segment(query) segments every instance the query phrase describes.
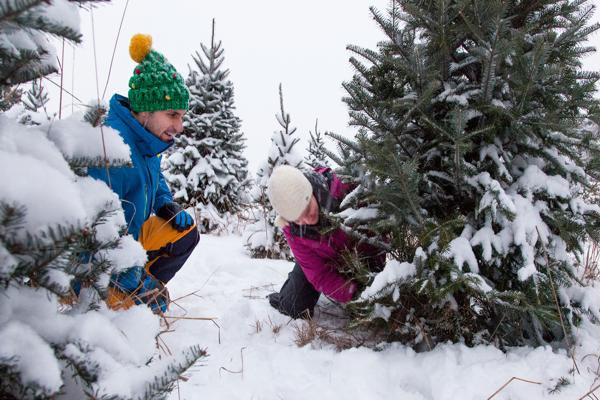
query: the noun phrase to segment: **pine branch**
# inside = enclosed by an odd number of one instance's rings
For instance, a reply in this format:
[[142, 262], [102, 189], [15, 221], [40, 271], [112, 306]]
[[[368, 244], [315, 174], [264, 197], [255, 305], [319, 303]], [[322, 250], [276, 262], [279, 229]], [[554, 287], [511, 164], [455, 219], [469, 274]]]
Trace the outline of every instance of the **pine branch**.
[[11, 0], [7, 1], [3, 1], [0, 5], [0, 23], [6, 23], [13, 22], [16, 18], [42, 4], [50, 4], [50, 0]]
[[174, 383], [183, 373], [195, 364], [201, 359], [207, 356], [208, 353], [203, 349], [198, 346], [192, 346], [183, 353], [184, 360], [180, 362], [174, 362], [167, 366], [161, 377], [157, 376], [152, 383], [147, 386], [143, 396], [139, 397], [139, 399], [148, 399], [148, 400], [162, 397], [171, 391]]
[[328, 149], [324, 149], [323, 152], [333, 161], [339, 166], [343, 166], [345, 163], [345, 161], [340, 157], [339, 156]]
[[496, 29], [493, 35], [491, 44], [487, 49], [489, 56], [484, 62], [484, 68], [482, 84], [481, 85], [483, 89], [483, 97], [484, 101], [488, 102], [491, 100], [493, 88], [495, 83], [496, 70], [497, 64], [497, 54], [500, 38], [504, 30], [507, 29], [509, 22], [504, 19], [499, 19], [496, 23]]
[[357, 153], [362, 153], [363, 151], [357, 142], [350, 139], [342, 135], [332, 132], [325, 132], [325, 135], [330, 137], [340, 142]]

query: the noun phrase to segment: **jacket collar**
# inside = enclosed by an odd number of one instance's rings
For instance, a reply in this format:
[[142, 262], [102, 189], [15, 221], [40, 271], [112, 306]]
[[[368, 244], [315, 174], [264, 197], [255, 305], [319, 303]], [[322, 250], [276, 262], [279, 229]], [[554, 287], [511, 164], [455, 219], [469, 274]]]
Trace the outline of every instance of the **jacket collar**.
[[113, 115], [124, 123], [132, 134], [132, 138], [139, 151], [145, 156], [153, 157], [161, 153], [170, 147], [174, 141], [164, 142], [143, 127], [133, 116], [129, 107], [129, 102], [127, 98], [121, 95], [115, 94], [110, 101], [109, 117]]

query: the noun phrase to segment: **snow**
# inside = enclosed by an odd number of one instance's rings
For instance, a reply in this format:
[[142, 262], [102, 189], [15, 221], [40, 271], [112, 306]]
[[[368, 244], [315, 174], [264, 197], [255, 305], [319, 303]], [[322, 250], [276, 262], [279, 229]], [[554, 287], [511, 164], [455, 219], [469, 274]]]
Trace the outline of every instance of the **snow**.
[[117, 248], [100, 251], [99, 255], [115, 266], [115, 272], [128, 268], [133, 265], [144, 265], [148, 259], [145, 251], [135, 239], [130, 234], [121, 239]]
[[[1, 199], [9, 203], [18, 203], [24, 205], [28, 211], [25, 221], [25, 227], [32, 232], [36, 228], [66, 222], [75, 223], [85, 217], [85, 210], [80, 201], [79, 194], [72, 184], [73, 176], [64, 174], [60, 171], [51, 167], [48, 163], [37, 158], [10, 153], [4, 150], [0, 150], [0, 181], [5, 182], [11, 181], [11, 184], [3, 188]], [[44, 207], [39, 207], [40, 199], [44, 199]]]
[[589, 308], [596, 318], [600, 318], [600, 285], [598, 282], [594, 282], [590, 287], [584, 287], [572, 286], [564, 289], [570, 298], [574, 301], [580, 302], [583, 307]]
[[348, 208], [337, 214], [340, 217], [348, 224], [351, 224], [355, 222], [363, 222], [377, 218], [379, 212], [377, 208], [369, 207], [363, 207], [356, 209]]
[[77, 5], [65, 0], [53, 0], [50, 4], [45, 6], [40, 14], [43, 14], [46, 19], [53, 22], [59, 23], [64, 26], [66, 26], [79, 33], [80, 23], [80, 17]]
[[584, 214], [588, 213], [593, 212], [600, 215], [600, 206], [597, 204], [590, 204], [580, 198], [575, 198], [569, 201], [569, 205], [572, 211], [576, 214]]
[[[107, 309], [95, 289], [83, 288], [79, 303], [73, 307], [60, 305], [57, 296], [47, 289], [52, 284], [52, 289], [67, 293], [74, 277], [53, 258], [47, 264], [53, 267], [41, 269], [35, 286], [20, 279], [12, 279], [0, 289], [0, 360], [8, 363], [21, 382], [52, 398], [65, 385], [65, 356], [87, 365], [94, 365], [94, 372], [98, 377], [97, 387], [90, 388], [100, 396], [115, 394], [114, 388], [119, 386], [122, 394], [129, 397], [146, 390], [146, 385], [157, 374], [162, 375], [168, 366], [168, 361], [148, 363], [154, 352], [154, 340], [159, 327], [158, 320], [147, 307], [137, 307], [131, 311], [117, 313]], [[99, 251], [96, 255], [109, 261], [116, 270], [142, 264], [146, 261], [145, 249], [130, 236], [120, 237], [126, 223], [119, 199], [104, 183], [88, 177], [81, 177], [74, 174], [64, 157], [93, 158], [100, 155], [99, 130], [91, 128], [75, 116], [47, 126], [23, 126], [3, 115], [0, 119], [0, 179], [3, 183], [0, 202], [26, 207], [24, 219], [11, 238], [17, 244], [28, 239], [27, 234], [39, 239], [52, 228], [73, 226], [87, 229], [99, 243], [118, 242], [118, 248]], [[105, 132], [109, 160], [129, 160], [129, 150], [113, 129]], [[17, 263], [27, 261], [28, 255], [11, 255], [3, 245], [0, 251], [0, 277], [10, 279]], [[111, 271], [106, 271], [95, 283], [100, 290], [107, 287]], [[123, 369], [132, 370], [127, 379], [123, 380]], [[63, 252], [58, 258], [72, 257], [69, 252]], [[98, 215], [104, 216], [97, 224]]]
[[480, 149], [480, 161], [483, 161], [488, 156], [495, 164], [501, 177], [505, 177], [510, 183], [512, 181], [512, 177], [506, 168], [505, 163], [503, 159], [499, 154], [499, 148], [495, 145], [489, 145], [485, 146]]
[[548, 241], [548, 237], [550, 234], [549, 229], [542, 219], [540, 213], [540, 208], [544, 208], [541, 202], [534, 204], [516, 193], [513, 197], [516, 206], [519, 211], [512, 224], [513, 235], [513, 242], [520, 247], [523, 260], [523, 267], [518, 271], [519, 279], [523, 281], [532, 276], [537, 270], [535, 266], [535, 246], [540, 239], [542, 243], [547, 245]]
[[491, 286], [486, 282], [482, 276], [476, 273], [472, 273], [468, 272], [470, 273], [465, 273], [464, 276], [468, 278], [472, 278], [476, 283], [476, 287], [486, 293], [490, 292], [493, 290]]
[[[27, 210], [24, 226], [28, 232], [34, 232], [59, 224], [73, 224], [86, 223], [108, 204], [116, 212], [108, 219], [108, 223], [99, 226], [99, 238], [105, 240], [112, 237], [117, 237], [120, 228], [125, 222], [118, 198], [105, 184], [91, 178], [76, 177], [63, 157], [100, 157], [99, 129], [88, 128], [89, 125], [79, 121], [76, 116], [55, 123], [51, 131], [56, 133], [47, 134], [48, 127], [26, 127], [10, 120], [6, 117], [0, 115], [0, 180], [11, 184], [4, 185], [0, 200], [25, 206]], [[114, 130], [107, 130], [105, 134], [108, 152], [120, 159], [129, 160], [129, 150]], [[91, 140], [90, 135], [96, 135], [96, 141]], [[84, 146], [85, 141], [91, 142]]]
[[477, 260], [468, 239], [463, 237], [459, 237], [454, 239], [449, 243], [448, 248], [444, 253], [443, 256], [449, 259], [452, 259], [457, 267], [462, 270], [465, 262], [467, 264], [471, 272], [479, 273], [479, 268]]
[[[72, 117], [52, 122], [47, 127], [43, 126], [39, 128], [48, 132], [48, 136], [58, 147], [67, 159], [80, 158], [90, 158], [92, 159], [104, 157], [102, 141], [104, 137], [104, 146], [111, 151], [107, 155], [110, 159], [125, 160], [130, 160], [130, 151], [129, 146], [124, 143], [117, 131], [109, 127], [95, 128], [88, 124], [83, 125], [80, 121], [83, 115], [75, 114]], [[70, 134], [76, 130], [78, 135]]]
[[63, 174], [73, 176], [73, 174], [56, 146], [49, 141], [37, 128], [26, 128], [18, 124], [13, 120], [5, 116], [0, 116], [0, 132], [3, 132], [0, 136], [0, 150], [9, 153], [14, 153], [26, 155], [41, 160], [53, 169]]
[[[15, 321], [10, 321], [5, 325], [0, 327], [0, 358], [14, 358], [13, 364], [21, 373], [22, 381], [28, 384], [34, 384], [40, 387], [38, 394], [44, 394], [48, 395], [58, 390], [62, 384], [61, 375], [61, 370], [49, 345], [42, 340], [32, 328], [25, 324]], [[35, 368], [36, 365], [43, 365], [45, 368]]]
[[492, 257], [492, 246], [496, 252], [501, 253], [503, 248], [501, 239], [497, 236], [495, 234], [492, 228], [488, 226], [486, 226], [477, 231], [470, 240], [471, 246], [476, 246], [480, 245], [483, 251], [482, 254], [485, 261], [490, 261]]
[[10, 275], [18, 265], [18, 260], [10, 254], [4, 245], [0, 244], [0, 279], [4, 279]]
[[[71, 347], [74, 342], [88, 351], [78, 357], [87, 357], [99, 361], [99, 386], [110, 388], [112, 394], [115, 386], [110, 381], [118, 381], [120, 386], [127, 385], [120, 393], [131, 394], [144, 389], [145, 382], [153, 376], [159, 365], [152, 365], [139, 369], [154, 354], [154, 337], [158, 332], [159, 326], [158, 321], [147, 307], [135, 307], [127, 311], [117, 313], [104, 308], [82, 314], [57, 314], [58, 306], [56, 299], [49, 297], [45, 291], [28, 288], [8, 288], [4, 293], [0, 316], [0, 356], [14, 354], [20, 356], [19, 360], [21, 373], [48, 390], [53, 390], [62, 384], [60, 374], [56, 374], [57, 363], [47, 342], [66, 345], [66, 353], [72, 353], [76, 350]], [[130, 376], [123, 380], [123, 366], [137, 371], [140, 379], [134, 379]]]
[[571, 197], [569, 182], [564, 178], [560, 176], [547, 176], [537, 165], [529, 165], [526, 169], [521, 177], [518, 179], [517, 183], [519, 187], [524, 188], [533, 192], [543, 192], [548, 194], [552, 198], [556, 197], [569, 198]]
[[485, 193], [480, 201], [478, 211], [481, 212], [487, 209], [490, 210], [492, 218], [496, 218], [498, 209], [504, 210], [513, 215], [517, 209], [512, 199], [510, 198], [497, 180], [492, 179], [488, 172], [484, 172], [468, 179], [468, 183], [475, 187], [483, 186]]
[[[331, 345], [317, 340], [303, 347], [296, 345], [297, 329], [306, 325], [307, 321], [293, 321], [271, 308], [265, 296], [273, 290], [278, 290], [293, 266], [291, 262], [247, 258], [240, 236], [203, 236], [198, 246], [184, 267], [168, 286], [177, 304], [167, 313], [172, 317], [170, 327], [173, 331], [161, 335], [170, 351], [175, 353], [189, 344], [198, 343], [207, 349], [210, 355], [206, 360], [188, 371], [170, 396], [172, 400], [217, 399], [381, 399], [394, 398], [426, 400], [471, 400], [487, 398], [514, 376], [542, 384], [514, 381], [493, 398], [506, 400], [553, 399], [559, 400], [579, 398], [589, 390], [596, 376], [593, 372], [598, 366], [596, 358], [583, 356], [596, 352], [600, 345], [600, 327], [585, 324], [575, 332], [577, 343], [575, 354], [581, 374], [571, 375], [572, 361], [565, 351], [555, 351], [549, 347], [508, 349], [506, 354], [492, 346], [467, 347], [461, 344], [443, 344], [428, 352], [418, 353], [400, 344], [381, 344], [378, 352], [367, 348], [353, 348], [339, 352]], [[316, 322], [325, 324], [335, 318], [325, 313], [338, 308], [322, 296], [315, 314]], [[389, 276], [405, 276], [410, 270], [409, 266], [390, 261], [386, 266]], [[548, 394], [562, 376], [573, 382], [556, 394]], [[177, 317], [214, 317], [218, 327], [210, 321], [175, 319]], [[383, 308], [378, 311], [385, 317], [387, 311]]]
[[383, 271], [381, 273], [377, 274], [372, 284], [365, 290], [361, 293], [360, 298], [365, 300], [370, 298], [370, 297], [379, 295], [383, 289], [390, 288], [391, 284], [399, 282], [412, 276], [416, 273], [416, 268], [414, 264], [405, 262], [400, 263], [396, 260], [391, 260], [386, 263]]

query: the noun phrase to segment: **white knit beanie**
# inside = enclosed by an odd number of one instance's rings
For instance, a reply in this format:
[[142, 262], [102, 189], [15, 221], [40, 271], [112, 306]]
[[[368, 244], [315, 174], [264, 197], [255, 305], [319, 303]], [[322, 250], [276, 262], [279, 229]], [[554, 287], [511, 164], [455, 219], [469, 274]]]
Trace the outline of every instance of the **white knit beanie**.
[[300, 170], [288, 165], [283, 165], [275, 168], [272, 173], [269, 179], [267, 194], [272, 205], [278, 214], [286, 220], [291, 221], [297, 220], [308, 205], [312, 196], [312, 187], [309, 181]]

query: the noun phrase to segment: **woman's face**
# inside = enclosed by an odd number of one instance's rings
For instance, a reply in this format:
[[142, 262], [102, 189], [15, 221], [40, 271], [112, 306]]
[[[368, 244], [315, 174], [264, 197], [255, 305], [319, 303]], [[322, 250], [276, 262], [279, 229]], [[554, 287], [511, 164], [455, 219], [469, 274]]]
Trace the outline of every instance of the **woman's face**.
[[313, 195], [310, 200], [308, 205], [301, 215], [293, 222], [299, 225], [313, 225], [317, 223], [319, 219], [319, 206], [316, 199]]

